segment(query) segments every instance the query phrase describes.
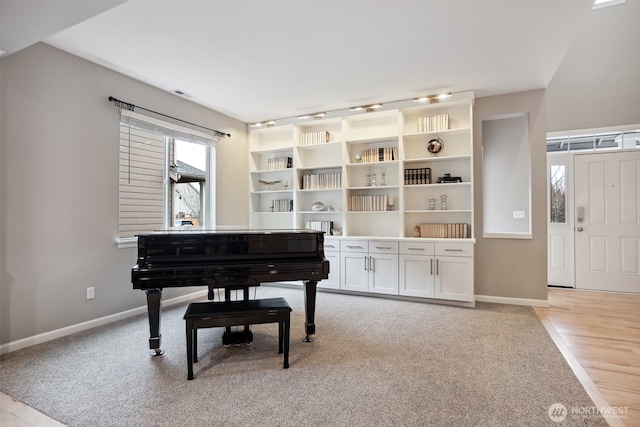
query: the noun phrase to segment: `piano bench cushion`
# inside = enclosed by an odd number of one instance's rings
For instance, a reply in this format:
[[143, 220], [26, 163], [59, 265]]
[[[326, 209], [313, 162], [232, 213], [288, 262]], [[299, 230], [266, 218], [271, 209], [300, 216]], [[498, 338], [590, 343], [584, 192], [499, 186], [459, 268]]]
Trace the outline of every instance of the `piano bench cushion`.
[[217, 302], [197, 302], [189, 304], [184, 316], [186, 323], [188, 369], [188, 380], [193, 379], [193, 362], [197, 361], [197, 330], [201, 328], [224, 327], [243, 325], [274, 323], [279, 323], [279, 353], [284, 353], [284, 362], [283, 366], [286, 370], [289, 366], [290, 314], [292, 310], [285, 298], [271, 298], [265, 299]]

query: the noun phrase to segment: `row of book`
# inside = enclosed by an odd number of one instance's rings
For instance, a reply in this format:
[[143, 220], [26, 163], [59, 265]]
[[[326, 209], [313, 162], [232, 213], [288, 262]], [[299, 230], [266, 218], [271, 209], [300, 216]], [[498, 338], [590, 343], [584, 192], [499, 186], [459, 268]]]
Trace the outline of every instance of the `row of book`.
[[382, 148], [375, 148], [365, 149], [361, 150], [360, 157], [361, 161], [365, 163], [376, 162], [391, 161], [398, 160], [397, 147], [384, 147]]
[[324, 173], [322, 174], [313, 174], [303, 175], [302, 179], [301, 188], [304, 190], [334, 189], [341, 189], [341, 173]]
[[306, 229], [321, 231], [323, 231], [328, 235], [330, 235], [333, 228], [333, 221], [306, 221], [305, 226]]
[[465, 223], [423, 223], [416, 226], [414, 232], [414, 237], [441, 238], [466, 238], [470, 237], [470, 225]]
[[267, 158], [267, 170], [277, 170], [281, 169], [292, 168], [292, 158], [285, 156], [278, 156], [280, 157]]
[[330, 142], [331, 136], [328, 131], [319, 131], [315, 132], [307, 132], [299, 134], [299, 145], [303, 146], [308, 145], [312, 145]]
[[391, 205], [393, 204], [391, 195], [353, 195], [348, 197], [348, 211], [385, 211], [389, 210]]
[[275, 212], [293, 212], [293, 200], [291, 199], [277, 199], [272, 201], [272, 211]]
[[440, 131], [449, 129], [449, 115], [445, 113], [436, 115], [423, 117], [418, 117], [418, 133], [429, 132]]
[[431, 168], [410, 168], [404, 170], [404, 185], [431, 184]]

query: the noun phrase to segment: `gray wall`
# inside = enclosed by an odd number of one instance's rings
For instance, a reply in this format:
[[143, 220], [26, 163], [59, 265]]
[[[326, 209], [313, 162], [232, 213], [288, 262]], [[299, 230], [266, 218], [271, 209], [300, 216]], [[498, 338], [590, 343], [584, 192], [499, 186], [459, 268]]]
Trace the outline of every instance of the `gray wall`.
[[560, 131], [634, 124], [640, 123], [640, 0], [628, 0], [623, 4], [594, 11], [589, 16], [586, 25], [579, 34], [547, 88], [547, 131]]
[[[546, 210], [546, 134], [545, 89], [476, 99], [474, 111], [474, 201], [476, 246], [475, 251], [475, 295], [542, 300], [547, 300], [547, 264], [546, 251], [547, 233]], [[531, 225], [532, 239], [513, 239], [483, 238], [482, 141], [482, 120], [487, 117], [524, 113], [529, 114], [529, 129], [531, 157]]]
[[[220, 140], [217, 151], [218, 166], [217, 221], [224, 225], [248, 225], [248, 199], [236, 196], [246, 194], [248, 187], [247, 133], [245, 124], [46, 45], [38, 44], [4, 58], [0, 62], [1, 81], [0, 228], [1, 232], [0, 265], [0, 343], [6, 343], [142, 306], [145, 302], [144, 292], [131, 290], [130, 270], [136, 259], [135, 248], [118, 249], [114, 244], [118, 231], [118, 148], [119, 110], [106, 99], [111, 96], [195, 123], [230, 133], [233, 137]], [[95, 286], [95, 299], [86, 301], [86, 289]], [[164, 297], [169, 298], [189, 291], [167, 290]]]

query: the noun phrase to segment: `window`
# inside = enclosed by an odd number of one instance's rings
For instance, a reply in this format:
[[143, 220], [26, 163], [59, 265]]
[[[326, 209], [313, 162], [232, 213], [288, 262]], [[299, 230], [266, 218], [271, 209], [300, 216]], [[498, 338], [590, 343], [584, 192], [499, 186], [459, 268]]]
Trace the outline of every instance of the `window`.
[[581, 135], [556, 136], [547, 138], [547, 153], [557, 152], [578, 151], [588, 150], [595, 151], [630, 149], [640, 149], [640, 130], [634, 129], [621, 131], [592, 133]]
[[550, 210], [550, 222], [555, 223], [562, 224], [566, 223], [566, 198], [567, 194], [566, 179], [566, 165], [551, 165], [550, 170], [550, 194], [549, 206]]
[[174, 226], [191, 225], [204, 226], [215, 223], [213, 216], [213, 205], [215, 150], [211, 143], [217, 141], [215, 137], [203, 134], [131, 112], [123, 110], [120, 126], [119, 165], [119, 243], [133, 242], [137, 234]]

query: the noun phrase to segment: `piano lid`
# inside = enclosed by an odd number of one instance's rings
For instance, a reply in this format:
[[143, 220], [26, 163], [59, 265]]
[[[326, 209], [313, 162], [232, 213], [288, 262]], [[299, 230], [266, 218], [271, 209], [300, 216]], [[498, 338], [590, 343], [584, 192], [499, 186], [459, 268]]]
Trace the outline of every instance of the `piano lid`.
[[262, 235], [267, 234], [324, 234], [323, 231], [304, 229], [262, 229], [250, 228], [242, 226], [220, 226], [212, 227], [183, 225], [185, 226], [170, 227], [166, 229], [156, 230], [145, 233], [141, 233], [138, 235], [160, 235], [183, 234], [210, 234], [258, 234]]

